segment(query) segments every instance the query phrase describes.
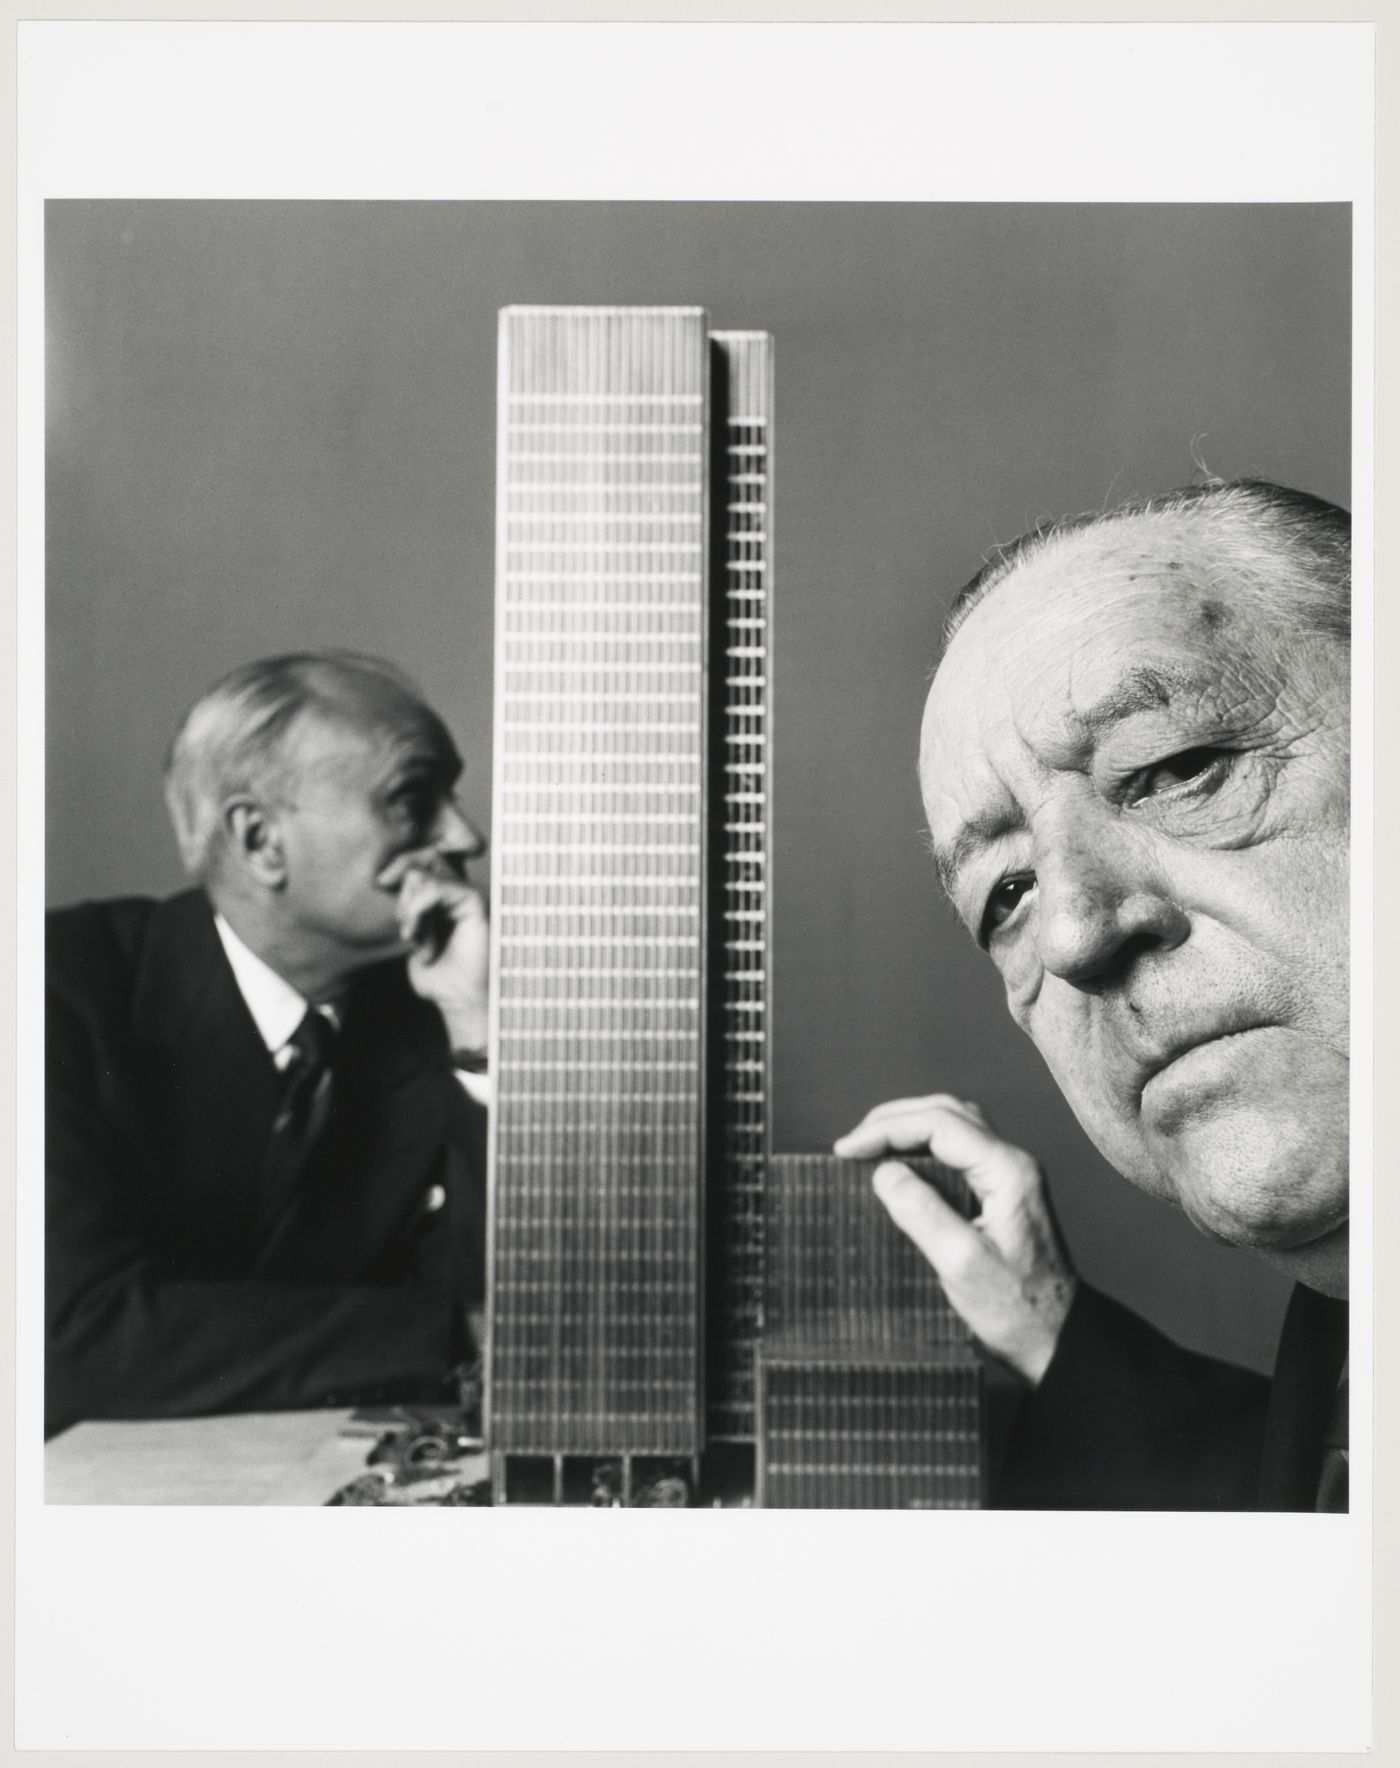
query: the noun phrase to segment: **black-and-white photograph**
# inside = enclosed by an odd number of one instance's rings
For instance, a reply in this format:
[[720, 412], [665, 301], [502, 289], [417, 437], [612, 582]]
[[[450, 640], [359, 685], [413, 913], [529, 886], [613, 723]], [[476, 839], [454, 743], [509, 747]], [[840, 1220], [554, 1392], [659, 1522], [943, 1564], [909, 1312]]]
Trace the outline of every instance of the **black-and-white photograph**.
[[[752, 196], [584, 194], [264, 193], [230, 183], [45, 188], [30, 244], [42, 260], [42, 723], [42, 897], [25, 936], [43, 987], [42, 1200], [19, 1218], [35, 1351], [19, 1417], [45, 1540], [71, 1553], [87, 1528], [128, 1554], [188, 1522], [232, 1549], [267, 1525], [345, 1568], [351, 1538], [449, 1589], [479, 1560], [491, 1611], [582, 1600], [652, 1615], [671, 1552], [787, 1605], [811, 1610], [829, 1540], [833, 1627], [883, 1620], [842, 1595], [841, 1568], [874, 1558], [912, 1594], [949, 1580], [938, 1640], [1008, 1622], [1023, 1643], [1049, 1590], [1128, 1575], [1134, 1549], [1213, 1567], [1193, 1654], [1264, 1586], [1228, 1588], [1224, 1566], [1296, 1529], [1300, 1565], [1344, 1537], [1348, 1578], [1369, 1489], [1369, 1346], [1348, 1329], [1369, 1289], [1368, 1160], [1354, 1246], [1352, 506], [1370, 511], [1354, 369], [1364, 354], [1368, 224], [1344, 179], [1287, 196], [843, 195], [776, 196], [758, 175]], [[1067, 1724], [1037, 1734], [1018, 1718], [875, 1730], [878, 1747], [1192, 1747], [1169, 1698], [1139, 1736], [1109, 1701], [1100, 1728], [1066, 1697]], [[72, 1740], [249, 1745], [258, 1728], [141, 1730], [140, 1716]], [[473, 1748], [571, 1743], [558, 1706]], [[1278, 1745], [1223, 1694], [1207, 1743]], [[643, 1747], [636, 1730], [583, 1729], [589, 1747]], [[849, 1721], [791, 1741], [850, 1748]], [[411, 1508], [381, 1523], [311, 1512]]]
[[52, 1501], [1235, 1509], [1346, 1506], [1350, 217], [1346, 206], [51, 203], [48, 209], [49, 1059], [46, 1420]]

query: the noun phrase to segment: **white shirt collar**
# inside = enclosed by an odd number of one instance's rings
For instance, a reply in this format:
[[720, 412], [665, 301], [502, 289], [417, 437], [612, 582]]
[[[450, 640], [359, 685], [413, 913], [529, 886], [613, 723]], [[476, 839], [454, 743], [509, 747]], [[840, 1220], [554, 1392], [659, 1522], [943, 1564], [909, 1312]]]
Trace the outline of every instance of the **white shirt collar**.
[[[305, 1014], [310, 1003], [241, 940], [221, 914], [215, 913], [215, 926], [242, 997], [267, 1048], [280, 1070], [290, 1058], [289, 1041]], [[479, 1104], [491, 1104], [491, 1081], [489, 1075], [459, 1073], [458, 1078], [465, 1089]], [[319, 1008], [337, 1029], [341, 1018], [335, 1007], [328, 1005]]]
[[242, 941], [221, 914], [215, 913], [215, 925], [240, 992], [268, 1050], [276, 1057], [288, 1043], [306, 1013], [309, 1003], [284, 979]]

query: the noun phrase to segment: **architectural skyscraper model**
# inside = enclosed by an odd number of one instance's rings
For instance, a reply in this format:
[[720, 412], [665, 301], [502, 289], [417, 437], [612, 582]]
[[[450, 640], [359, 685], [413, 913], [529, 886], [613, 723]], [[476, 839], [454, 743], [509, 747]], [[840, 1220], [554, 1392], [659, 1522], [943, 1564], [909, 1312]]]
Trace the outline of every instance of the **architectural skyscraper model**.
[[[769, 1161], [772, 534], [772, 345], [766, 333], [711, 333], [701, 308], [507, 308], [500, 329], [493, 929], [495, 982], [486, 1420], [496, 1500], [674, 1502], [703, 1497], [719, 1461], [770, 1504], [969, 1505], [980, 1491], [980, 1384], [966, 1335], [851, 1166]], [[840, 1269], [820, 1278], [822, 1223], [844, 1236]]]

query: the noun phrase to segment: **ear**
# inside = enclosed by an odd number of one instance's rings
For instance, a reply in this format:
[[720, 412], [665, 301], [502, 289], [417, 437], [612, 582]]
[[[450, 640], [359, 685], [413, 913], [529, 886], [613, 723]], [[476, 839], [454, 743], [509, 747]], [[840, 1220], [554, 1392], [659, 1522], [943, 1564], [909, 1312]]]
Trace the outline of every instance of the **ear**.
[[276, 890], [284, 887], [287, 873], [286, 859], [280, 827], [275, 812], [259, 800], [246, 794], [226, 800], [221, 812], [226, 847], [231, 863], [263, 888]]

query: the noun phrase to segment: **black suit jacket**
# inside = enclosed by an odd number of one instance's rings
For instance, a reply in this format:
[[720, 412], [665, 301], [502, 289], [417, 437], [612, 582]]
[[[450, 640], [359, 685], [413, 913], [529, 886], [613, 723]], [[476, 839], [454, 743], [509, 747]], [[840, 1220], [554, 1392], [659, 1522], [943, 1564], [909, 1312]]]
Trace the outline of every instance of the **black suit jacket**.
[[1024, 1405], [993, 1491], [1001, 1508], [1153, 1510], [1312, 1510], [1322, 1467], [1323, 1441], [1334, 1407], [1347, 1349], [1347, 1305], [1297, 1287], [1282, 1333], [1274, 1381], [1182, 1349], [1118, 1303], [1081, 1284], [1046, 1376]]
[[332, 1127], [316, 1168], [276, 1237], [259, 1231], [259, 1191], [280, 1078], [236, 986], [203, 895], [192, 892], [161, 904], [139, 899], [84, 905], [50, 915], [47, 932], [47, 1432], [84, 1418], [156, 1417], [440, 1396], [442, 1376], [464, 1352], [463, 1309], [479, 1300], [483, 1282], [485, 1116], [455, 1081], [440, 1016], [410, 990], [401, 963], [373, 967], [354, 981], [338, 1041]]

